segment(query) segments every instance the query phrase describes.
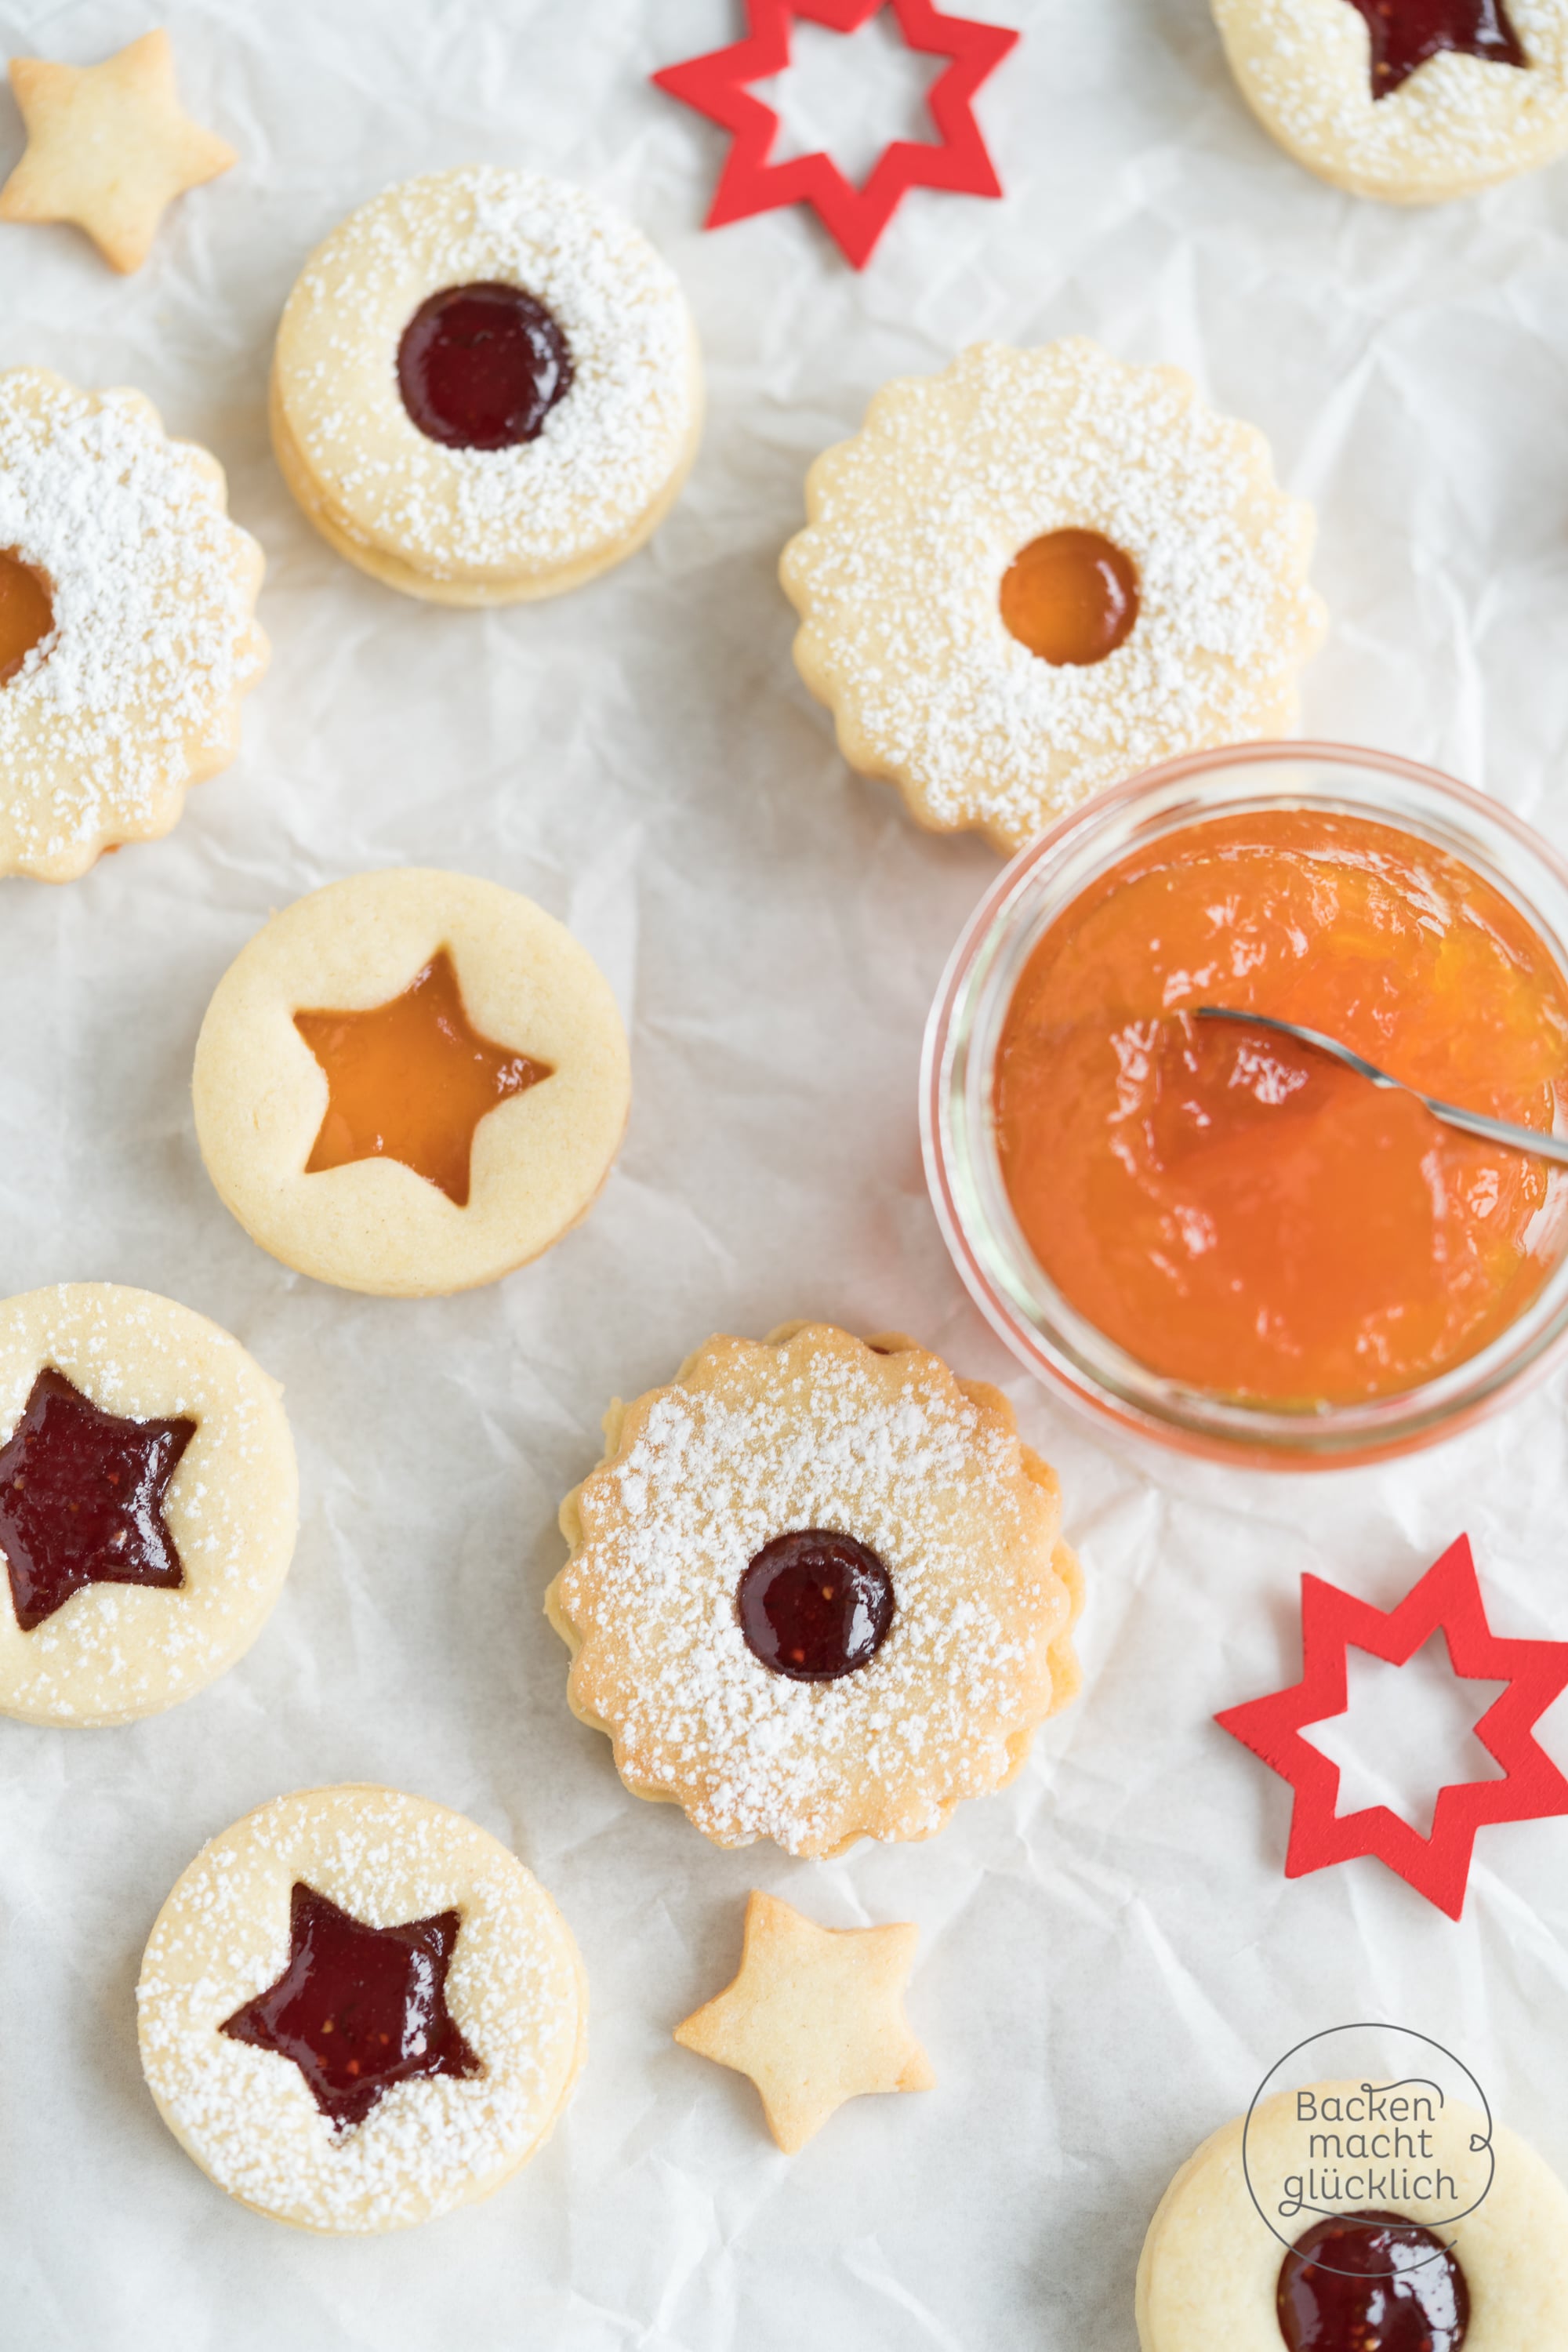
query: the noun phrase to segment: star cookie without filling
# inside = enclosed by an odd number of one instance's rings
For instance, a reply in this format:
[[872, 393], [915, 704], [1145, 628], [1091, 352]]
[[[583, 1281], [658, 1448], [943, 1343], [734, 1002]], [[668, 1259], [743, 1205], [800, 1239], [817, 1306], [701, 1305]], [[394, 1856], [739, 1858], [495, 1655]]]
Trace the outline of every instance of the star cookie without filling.
[[146, 260], [164, 210], [176, 196], [228, 171], [238, 158], [233, 147], [193, 121], [179, 104], [170, 36], [159, 27], [98, 65], [83, 68], [35, 58], [12, 58], [9, 76], [28, 134], [27, 149], [0, 194], [0, 220], [37, 223], [69, 222], [84, 229], [116, 271], [132, 273]]
[[787, 2154], [800, 2150], [844, 2101], [866, 2094], [917, 2091], [933, 2087], [935, 2076], [904, 2015], [902, 1995], [914, 1958], [919, 1929], [909, 1923], [847, 1931], [822, 1928], [774, 1897], [754, 1891], [748, 1899], [742, 1969], [731, 1986], [677, 2027], [674, 2038], [683, 2046], [746, 2075], [757, 2085], [773, 2138]]

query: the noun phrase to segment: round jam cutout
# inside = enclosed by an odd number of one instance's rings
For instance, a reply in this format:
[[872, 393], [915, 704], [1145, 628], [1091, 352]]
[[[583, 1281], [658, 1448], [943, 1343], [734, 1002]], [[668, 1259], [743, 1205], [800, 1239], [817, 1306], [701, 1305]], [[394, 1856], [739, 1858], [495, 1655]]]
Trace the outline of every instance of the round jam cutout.
[[1284, 2260], [1279, 2281], [1278, 2311], [1280, 2334], [1289, 2352], [1460, 2352], [1469, 2328], [1470, 2303], [1465, 2274], [1451, 2250], [1433, 2231], [1394, 2215], [1373, 2211], [1322, 2219], [1305, 2233]]
[[1137, 622], [1140, 607], [1138, 575], [1131, 559], [1110, 541], [1089, 530], [1069, 529], [1050, 533], [1026, 546], [1002, 580], [1001, 615], [1011, 635], [1037, 656], [1054, 666], [1092, 667], [1105, 660], [1127, 640]]
[[826, 1682], [839, 1680], [869, 1664], [887, 1638], [896, 1609], [890, 1575], [875, 1554], [852, 1538], [833, 1532], [803, 1529], [773, 1539], [752, 1559], [739, 1582], [736, 1603], [742, 1630], [749, 1648], [768, 1669], [799, 1682]]
[[429, 297], [416, 312], [400, 340], [397, 366], [400, 393], [412, 423], [426, 436], [447, 447], [495, 451], [534, 440], [550, 413], [571, 389], [574, 372], [568, 340], [550, 311], [523, 289], [498, 282], [447, 288]]
[[28, 654], [50, 634], [54, 625], [51, 593], [44, 574], [12, 551], [0, 551], [0, 688], [4, 688], [21, 669]]

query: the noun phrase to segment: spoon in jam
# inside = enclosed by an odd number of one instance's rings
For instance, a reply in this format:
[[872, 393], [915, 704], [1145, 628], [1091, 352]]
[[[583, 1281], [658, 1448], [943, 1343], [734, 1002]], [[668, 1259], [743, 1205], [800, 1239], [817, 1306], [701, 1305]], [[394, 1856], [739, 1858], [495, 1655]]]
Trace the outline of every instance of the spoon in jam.
[[1425, 1095], [1382, 1070], [1337, 1040], [1307, 1026], [1244, 1010], [1206, 1004], [1194, 1008], [1197, 1019], [1235, 1022], [1276, 1032], [1318, 1049], [1380, 1088], [1408, 1093], [1442, 1123], [1466, 1133], [1540, 1157], [1558, 1165], [1568, 1166], [1568, 1136], [1560, 1136], [1489, 1117]]

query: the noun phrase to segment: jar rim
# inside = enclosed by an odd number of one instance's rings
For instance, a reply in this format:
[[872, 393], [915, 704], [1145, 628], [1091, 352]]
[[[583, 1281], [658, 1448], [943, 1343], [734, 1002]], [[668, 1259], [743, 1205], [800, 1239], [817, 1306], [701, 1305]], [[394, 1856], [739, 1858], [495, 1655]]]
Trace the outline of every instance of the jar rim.
[[1297, 1470], [1346, 1466], [1406, 1453], [1446, 1439], [1546, 1377], [1568, 1349], [1568, 1246], [1534, 1298], [1493, 1341], [1424, 1382], [1381, 1398], [1299, 1409], [1241, 1402], [1157, 1374], [1108, 1339], [1057, 1289], [1023, 1237], [1002, 1180], [990, 1109], [996, 1037], [1023, 964], [1042, 933], [1104, 872], [1160, 835], [1259, 807], [1319, 808], [1403, 830], [1455, 857], [1510, 900], [1551, 954], [1568, 986], [1568, 862], [1523, 819], [1475, 789], [1401, 755], [1321, 740], [1254, 742], [1182, 756], [1097, 794], [1019, 852], [981, 899], [951, 955], [927, 1022], [920, 1115], [928, 1187], [947, 1248], [971, 1296], [1006, 1345], [1037, 1377], [1096, 1416], [1177, 1450], [1258, 1467]]

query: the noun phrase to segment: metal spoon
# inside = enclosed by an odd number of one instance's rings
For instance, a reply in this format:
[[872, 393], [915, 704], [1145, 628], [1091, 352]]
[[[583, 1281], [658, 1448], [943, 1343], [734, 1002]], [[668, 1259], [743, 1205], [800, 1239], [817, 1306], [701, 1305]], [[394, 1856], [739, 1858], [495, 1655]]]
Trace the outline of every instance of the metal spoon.
[[1455, 1129], [1487, 1140], [1537, 1155], [1558, 1165], [1568, 1166], [1568, 1136], [1559, 1136], [1510, 1123], [1427, 1097], [1387, 1074], [1337, 1040], [1306, 1026], [1247, 1011], [1207, 1004], [1194, 1008], [1198, 1019], [1232, 1021], [1271, 1030], [1315, 1047], [1381, 1088], [1409, 1093], [1440, 1121]]

